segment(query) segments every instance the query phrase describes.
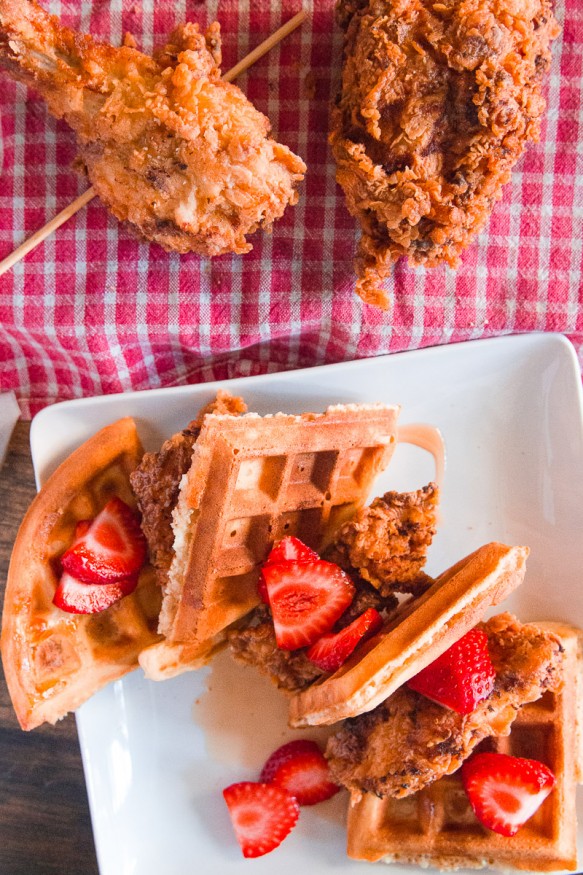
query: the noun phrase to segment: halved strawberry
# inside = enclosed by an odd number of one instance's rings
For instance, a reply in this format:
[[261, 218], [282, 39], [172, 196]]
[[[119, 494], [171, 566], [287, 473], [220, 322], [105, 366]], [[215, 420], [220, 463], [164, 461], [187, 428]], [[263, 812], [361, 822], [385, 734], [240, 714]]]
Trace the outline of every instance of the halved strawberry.
[[61, 577], [52, 602], [60, 609], [69, 613], [82, 614], [90, 614], [99, 613], [135, 590], [138, 580], [138, 575], [107, 584], [89, 584], [79, 580], [64, 570]]
[[264, 783], [268, 783], [272, 780], [275, 773], [282, 764], [293, 758], [298, 754], [309, 753], [315, 749], [319, 751], [318, 745], [313, 741], [305, 739], [294, 739], [275, 750], [266, 761], [261, 772], [259, 780]]
[[382, 617], [376, 609], [368, 608], [347, 626], [336, 633], [329, 633], [322, 636], [307, 650], [306, 655], [312, 662], [324, 671], [335, 671], [342, 665], [355, 649], [360, 642], [375, 634], [383, 625]]
[[261, 571], [258, 581], [257, 585], [258, 593], [262, 602], [265, 604], [269, 605], [269, 598], [266, 585], [265, 580], [263, 576], [263, 571]]
[[89, 529], [91, 525], [92, 521], [91, 519], [84, 519], [78, 521], [75, 528], [74, 537], [74, 543], [82, 538], [86, 534]]
[[494, 686], [495, 672], [489, 655], [487, 634], [482, 630], [472, 629], [433, 662], [421, 671], [408, 682], [409, 687], [441, 705], [466, 715], [475, 709], [477, 703], [491, 695]]
[[[287, 536], [274, 545], [267, 558], [264, 565], [276, 564], [287, 561], [298, 562], [307, 562], [320, 559], [318, 554], [297, 538], [293, 536]], [[265, 604], [269, 604], [269, 600], [266, 583], [261, 572], [258, 582], [258, 591], [261, 599]]]
[[263, 576], [263, 571], [262, 571], [257, 582], [257, 592], [259, 593], [259, 597], [265, 606], [269, 604], [269, 596], [267, 593], [267, 585]]
[[331, 628], [352, 601], [355, 589], [349, 578], [337, 565], [321, 560], [303, 563], [289, 562], [264, 566], [263, 571], [272, 613], [276, 640], [280, 648], [294, 650], [311, 644]]
[[300, 540], [293, 536], [286, 536], [274, 545], [268, 556], [265, 564], [277, 564], [288, 561], [293, 562], [306, 562], [319, 560], [319, 555]]
[[[328, 764], [316, 742], [306, 740], [302, 742], [292, 742], [275, 752], [266, 763], [262, 775], [267, 771], [270, 762], [269, 773], [272, 773], [271, 781], [284, 789], [298, 800], [299, 805], [313, 805], [328, 799], [342, 788], [332, 780]], [[295, 744], [294, 750], [289, 749]]]
[[494, 753], [482, 753], [473, 756], [463, 764], [461, 771], [463, 785], [478, 820], [487, 828], [505, 836], [514, 836], [527, 820], [531, 818], [552, 790], [555, 782], [555, 777], [547, 766], [538, 761]]
[[137, 517], [133, 510], [117, 497], [113, 497], [95, 518], [85, 533], [61, 556], [62, 567], [77, 579], [88, 583], [105, 584], [132, 576], [138, 572], [144, 563], [146, 552], [146, 542]]
[[226, 802], [236, 835], [244, 856], [248, 858], [262, 856], [280, 845], [296, 824], [299, 814], [299, 805], [295, 798], [275, 784], [258, 783], [246, 781], [233, 784], [223, 790], [223, 795]]

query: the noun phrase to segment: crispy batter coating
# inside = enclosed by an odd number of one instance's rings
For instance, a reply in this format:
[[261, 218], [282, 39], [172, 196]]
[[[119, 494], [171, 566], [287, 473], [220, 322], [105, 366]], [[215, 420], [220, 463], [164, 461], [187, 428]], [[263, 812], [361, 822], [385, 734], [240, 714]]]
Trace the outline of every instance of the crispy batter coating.
[[[325, 673], [306, 657], [306, 648], [290, 651], [282, 649], [277, 646], [271, 612], [267, 606], [261, 604], [251, 612], [239, 626], [228, 631], [227, 637], [233, 657], [240, 663], [250, 665], [271, 678], [278, 688], [296, 693], [310, 685]], [[351, 604], [335, 625], [334, 631], [338, 631], [348, 625], [367, 609], [373, 607], [386, 619], [392, 616], [398, 605], [397, 599], [392, 595], [384, 598], [364, 580], [354, 578], [356, 589], [355, 596]]]
[[531, 625], [523, 625], [507, 612], [478, 625], [487, 633], [490, 654], [496, 673], [494, 690], [488, 698], [479, 703], [472, 713], [463, 715], [439, 705], [405, 686], [372, 711], [345, 721], [341, 729], [329, 740], [326, 753], [334, 777], [356, 795], [370, 791], [381, 797], [402, 797], [416, 792], [444, 775], [454, 773], [483, 738], [508, 735], [520, 705], [539, 699], [547, 689], [554, 689], [559, 681], [564, 650], [558, 638]]
[[245, 619], [241, 627], [228, 630], [227, 637], [233, 657], [240, 663], [253, 666], [261, 672], [271, 678], [280, 689], [295, 692], [307, 687], [323, 674], [322, 670], [312, 663], [305, 654], [305, 648], [294, 651], [280, 649], [277, 645], [270, 609], [265, 605], [259, 605]]
[[306, 170], [303, 161], [270, 137], [270, 121], [253, 107], [237, 86], [221, 81], [220, 28], [215, 22], [204, 36], [192, 22], [175, 29], [167, 46], [152, 58], [127, 45], [115, 48], [61, 26], [33, 0], [0, 0], [0, 64], [13, 78], [23, 81], [42, 95], [54, 117], [64, 118], [77, 134], [80, 159], [98, 195], [118, 219], [129, 222], [141, 236], [174, 251], [213, 256], [229, 252], [244, 253], [253, 248], [246, 238], [260, 227], [269, 230], [273, 221], [282, 215], [287, 205], [297, 202], [296, 187]]
[[426, 560], [426, 554], [436, 530], [436, 514], [440, 491], [434, 482], [417, 491], [408, 493], [388, 492], [361, 510], [349, 521], [342, 526], [326, 556], [329, 560], [337, 563], [347, 571], [355, 570], [385, 596], [398, 592], [420, 596], [433, 582], [422, 570]]
[[142, 515], [141, 526], [148, 543], [150, 560], [156, 571], [158, 583], [162, 586], [166, 584], [168, 572], [174, 555], [174, 534], [172, 528], [172, 513], [177, 501], [182, 477], [190, 468], [194, 443], [198, 437], [204, 416], [208, 413], [239, 415], [246, 412], [247, 408], [242, 399], [219, 389], [215, 399], [203, 408], [195, 419], [187, 427], [164, 442], [159, 452], [145, 454], [140, 464], [130, 476], [130, 481]]
[[[340, 565], [352, 577], [356, 590], [354, 600], [333, 628], [337, 631], [350, 623], [368, 608], [376, 608], [386, 620], [394, 614], [400, 604], [395, 593], [405, 593], [415, 597], [421, 595], [434, 581], [421, 570], [426, 560], [426, 553], [435, 532], [438, 488], [433, 482], [419, 491], [410, 493], [389, 492], [374, 501], [341, 527], [323, 558]], [[261, 605], [253, 611], [240, 626], [229, 631], [228, 638], [232, 654], [238, 661], [254, 666], [272, 678], [280, 688], [295, 692], [304, 689], [323, 673], [308, 660], [303, 649], [290, 653], [277, 648], [270, 611]]]
[[362, 223], [362, 235], [356, 260], [357, 292], [366, 302], [385, 308], [390, 302], [382, 284], [395, 260], [406, 255], [411, 265], [458, 265], [460, 254], [482, 228], [528, 141], [537, 141], [545, 105], [540, 88], [550, 64], [550, 44], [560, 31], [548, 0], [338, 0], [337, 17], [345, 32], [345, 58], [341, 91], [333, 108], [330, 140], [337, 167], [337, 179], [344, 190], [349, 211]]

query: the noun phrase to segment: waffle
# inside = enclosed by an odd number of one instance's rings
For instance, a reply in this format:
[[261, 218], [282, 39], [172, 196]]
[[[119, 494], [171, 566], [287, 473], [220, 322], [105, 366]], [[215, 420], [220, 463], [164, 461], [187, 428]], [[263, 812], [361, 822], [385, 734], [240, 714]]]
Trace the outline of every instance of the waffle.
[[220, 632], [258, 605], [257, 582], [260, 567], [274, 542], [287, 535], [295, 535], [311, 547], [321, 549], [331, 534], [364, 503], [376, 475], [388, 464], [396, 444], [398, 406], [372, 405], [337, 405], [320, 414], [258, 416], [254, 414], [238, 417], [208, 413], [194, 447], [192, 465], [183, 482], [173, 519], [175, 554], [164, 595], [159, 628], [166, 638], [164, 645], [149, 650], [140, 660], [148, 676], [157, 680], [198, 664], [198, 648], [216, 644]]
[[135, 503], [129, 484], [129, 475], [138, 463], [143, 453], [132, 418], [125, 418], [103, 429], [72, 453], [49, 478], [31, 505], [21, 525], [13, 549], [5, 594], [2, 635], [2, 658], [8, 686], [18, 719], [23, 729], [32, 729], [45, 721], [53, 723], [81, 704], [106, 683], [120, 677], [137, 666], [138, 652], [160, 638], [155, 632], [160, 605], [160, 595], [150, 566], [142, 570], [137, 590], [103, 612], [92, 615], [74, 615], [60, 610], [51, 603], [58, 580], [57, 559], [71, 543], [77, 521], [95, 516], [114, 494], [133, 507]]
[[487, 830], [476, 819], [463, 789], [459, 773], [442, 778], [414, 795], [399, 799], [380, 799], [368, 793], [348, 809], [348, 856], [359, 860], [407, 863], [444, 869], [488, 867], [532, 871], [576, 870], [577, 866], [576, 839], [576, 775], [580, 774], [581, 764], [578, 760], [579, 743], [576, 737], [576, 719], [578, 676], [578, 631], [549, 623], [548, 629], [560, 635], [566, 652], [563, 667], [563, 686], [559, 692], [547, 692], [536, 702], [522, 706], [507, 737], [487, 739], [479, 749], [536, 759], [548, 765], [556, 776], [556, 787], [534, 816], [511, 839]]
[[338, 671], [295, 695], [290, 700], [289, 721], [295, 727], [333, 723], [371, 710], [391, 695], [394, 691], [436, 658], [480, 621], [488, 608], [499, 603], [523, 581], [529, 549], [525, 547], [511, 547], [494, 542], [480, 548], [440, 575], [424, 595], [417, 599], [349, 658]]

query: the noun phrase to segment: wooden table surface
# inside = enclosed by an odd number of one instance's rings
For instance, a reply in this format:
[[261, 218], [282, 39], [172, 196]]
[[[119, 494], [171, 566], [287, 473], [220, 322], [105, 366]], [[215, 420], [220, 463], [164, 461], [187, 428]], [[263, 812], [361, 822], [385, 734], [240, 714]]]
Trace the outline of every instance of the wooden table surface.
[[[54, 727], [44, 726], [27, 733], [21, 730], [14, 715], [3, 674], [0, 683], [0, 875], [98, 875], [84, 779], [74, 718], [70, 716]], [[12, 438], [7, 458], [0, 473], [0, 591], [3, 596], [12, 545], [22, 518], [35, 493], [29, 446], [29, 423], [18, 423]]]

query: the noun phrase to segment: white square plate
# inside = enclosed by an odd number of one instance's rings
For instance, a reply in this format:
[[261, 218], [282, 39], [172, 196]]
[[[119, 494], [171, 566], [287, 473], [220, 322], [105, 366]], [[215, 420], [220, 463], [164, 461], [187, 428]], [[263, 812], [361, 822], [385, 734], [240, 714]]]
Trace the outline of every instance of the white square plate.
[[[551, 619], [583, 624], [582, 548], [583, 520], [583, 427], [580, 374], [572, 346], [558, 335], [532, 335], [479, 341], [306, 370], [233, 380], [227, 388], [244, 396], [251, 410], [260, 412], [320, 410], [335, 402], [367, 401], [400, 402], [402, 423], [426, 421], [439, 427], [446, 441], [447, 461], [442, 497], [440, 528], [430, 552], [429, 573], [437, 573], [485, 542], [496, 540], [531, 546], [526, 582], [506, 604], [523, 620]], [[241, 858], [220, 791], [231, 782], [256, 778], [267, 754], [295, 734], [287, 728], [285, 698], [250, 668], [238, 667], [225, 652], [210, 667], [161, 684], [145, 681], [140, 671], [108, 686], [80, 709], [77, 718], [101, 875], [198, 875], [275, 872], [279, 875], [323, 875], [364, 871], [364, 866], [345, 857], [344, 793], [315, 808], [303, 809], [297, 829], [275, 853], [251, 862]], [[216, 383], [66, 402], [44, 410], [34, 420], [31, 436], [32, 454], [39, 484], [74, 447], [103, 426], [128, 413], [134, 416], [147, 449], [156, 449], [164, 438], [183, 427], [215, 393]], [[430, 457], [414, 447], [401, 445], [374, 490], [418, 488], [434, 476]], [[411, 867], [393, 867], [392, 872], [412, 873]], [[318, 738], [318, 731], [300, 735]]]

